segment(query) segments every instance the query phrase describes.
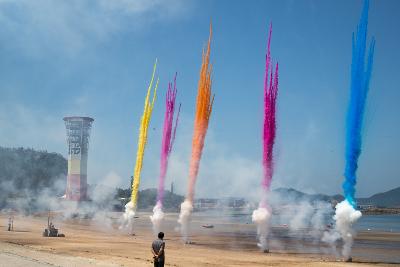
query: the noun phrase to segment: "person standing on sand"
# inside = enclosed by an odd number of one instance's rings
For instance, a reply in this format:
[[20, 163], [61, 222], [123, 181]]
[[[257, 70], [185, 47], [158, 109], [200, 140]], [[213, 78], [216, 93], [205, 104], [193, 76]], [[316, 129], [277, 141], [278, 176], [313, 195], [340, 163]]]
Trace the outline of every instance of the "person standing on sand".
[[9, 217], [8, 222], [8, 231], [11, 231], [12, 226], [11, 228], [12, 224], [12, 219], [13, 218]]
[[154, 267], [164, 267], [165, 257], [165, 242], [163, 241], [164, 235], [164, 233], [163, 232], [159, 232], [158, 235], [158, 239], [154, 240], [152, 243], [152, 251], [154, 263]]

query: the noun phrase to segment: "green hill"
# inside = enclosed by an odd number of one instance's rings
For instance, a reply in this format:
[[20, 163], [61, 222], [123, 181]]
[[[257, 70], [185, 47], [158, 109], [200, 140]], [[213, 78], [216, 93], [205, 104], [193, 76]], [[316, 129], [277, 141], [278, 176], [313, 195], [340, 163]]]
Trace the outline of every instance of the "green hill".
[[[138, 209], [145, 210], [152, 210], [156, 203], [157, 193], [157, 189], [152, 188], [150, 189], [145, 189], [138, 192]], [[164, 199], [163, 208], [168, 211], [180, 211], [180, 206], [184, 199], [183, 196], [172, 193], [169, 191], [164, 191]], [[130, 198], [131, 194], [131, 189], [122, 189], [118, 188], [117, 191], [117, 196], [126, 200], [121, 203], [121, 207], [118, 208], [122, 210], [124, 205], [127, 203]]]
[[37, 151], [32, 149], [18, 148], [8, 148], [0, 147], [0, 208], [5, 205], [5, 202], [13, 198], [31, 198], [47, 189], [46, 193], [53, 196], [62, 195], [65, 188], [65, 176], [67, 173], [67, 161], [62, 155], [55, 153], [49, 153], [45, 151]]

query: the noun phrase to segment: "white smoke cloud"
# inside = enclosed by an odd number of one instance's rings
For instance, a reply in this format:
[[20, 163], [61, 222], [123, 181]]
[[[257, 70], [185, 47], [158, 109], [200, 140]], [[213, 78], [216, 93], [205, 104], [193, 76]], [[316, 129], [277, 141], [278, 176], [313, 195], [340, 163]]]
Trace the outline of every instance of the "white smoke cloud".
[[308, 228], [310, 225], [311, 219], [314, 212], [314, 208], [311, 204], [311, 203], [306, 201], [302, 201], [297, 205], [293, 205], [292, 207], [294, 216], [290, 219], [289, 226], [290, 230], [295, 231], [302, 230], [300, 229]]
[[96, 203], [103, 203], [111, 201], [115, 196], [116, 192], [115, 188], [119, 185], [121, 181], [121, 177], [114, 171], [110, 171], [99, 183], [99, 184], [94, 187], [93, 191], [90, 196], [92, 200]]
[[347, 200], [343, 200], [343, 201], [337, 204], [335, 213], [334, 217], [335, 223], [335, 229], [329, 232], [325, 232], [321, 240], [330, 244], [334, 247], [335, 243], [338, 239], [343, 239], [342, 255], [345, 260], [349, 259], [351, 254], [351, 250], [356, 233], [352, 227], [354, 223], [358, 221], [361, 218], [362, 214], [359, 210], [355, 210], [351, 204]]
[[[245, 157], [237, 151], [219, 140], [216, 140], [214, 130], [209, 128], [205, 142], [206, 142], [202, 156], [199, 172], [196, 183], [195, 196], [197, 198], [218, 196], [219, 197], [229, 197], [231, 196], [248, 198], [252, 200], [256, 200], [260, 198], [262, 194], [259, 184], [262, 176], [262, 167], [261, 160]], [[188, 176], [191, 154], [191, 146], [193, 131], [192, 124], [193, 126], [192, 118], [183, 113], [180, 118], [180, 124], [178, 128], [176, 141], [169, 162], [167, 178], [166, 183], [174, 182], [176, 192], [185, 196], [188, 182]], [[143, 185], [149, 187], [154, 187], [154, 181], [146, 180]], [[154, 161], [158, 162], [159, 152], [156, 150]], [[147, 176], [157, 176], [157, 173], [150, 173], [145, 169]]]
[[66, 182], [66, 176], [62, 175], [54, 178], [53, 184], [48, 187], [40, 188], [38, 192], [24, 189], [17, 188], [13, 183], [0, 181], [0, 193], [7, 195], [8, 194], [15, 195], [2, 203], [0, 196], [0, 205], [6, 210], [12, 210], [20, 214], [31, 215], [51, 213], [54, 220], [59, 221], [73, 219], [76, 221], [82, 221], [89, 222], [93, 227], [103, 231], [109, 231], [114, 229], [115, 220], [112, 216], [110, 211], [113, 209], [113, 205], [118, 203], [115, 199], [116, 192], [115, 185], [119, 183], [120, 178], [118, 174], [112, 171], [103, 178], [100, 184], [94, 186], [90, 186], [88, 191], [90, 200], [81, 202], [67, 200], [61, 197], [65, 190]]
[[115, 198], [116, 196], [116, 186], [120, 183], [121, 178], [115, 171], [111, 171], [102, 178], [98, 184], [89, 186], [88, 194], [90, 201], [79, 202], [75, 201], [70, 201], [63, 199], [59, 199], [53, 207], [61, 216], [60, 219], [68, 219], [72, 218], [77, 221], [84, 221], [90, 219], [90, 224], [97, 229], [103, 231], [110, 231], [114, 230], [115, 219], [112, 216], [113, 205], [119, 204]]
[[156, 235], [160, 232], [161, 228], [161, 225], [164, 219], [165, 214], [164, 213], [162, 210], [162, 206], [160, 202], [157, 202], [153, 209], [153, 215], [150, 216], [150, 219], [153, 225], [153, 229], [154, 235]]
[[254, 210], [252, 216], [252, 220], [257, 226], [257, 234], [259, 242], [257, 245], [264, 251], [268, 251], [268, 244], [267, 240], [270, 226], [271, 211], [264, 207], [259, 207], [258, 209]]
[[189, 229], [189, 225], [193, 208], [193, 204], [189, 200], [185, 200], [181, 205], [181, 210], [179, 215], [178, 222], [180, 225], [180, 229], [183, 241], [186, 243], [190, 240], [188, 240]]
[[304, 247], [303, 242], [311, 242], [315, 250], [317, 247], [319, 252], [326, 253], [327, 249], [323, 246], [320, 245], [322, 237], [326, 228], [329, 223], [329, 217], [333, 211], [331, 203], [317, 200], [312, 201], [310, 200], [304, 199], [302, 200], [290, 200], [288, 207], [286, 211], [279, 210], [281, 211], [276, 216], [287, 223], [289, 234], [299, 240], [298, 246], [294, 248], [300, 252], [304, 252]]
[[128, 229], [128, 233], [130, 234], [134, 234], [134, 221], [136, 213], [136, 210], [132, 202], [130, 200], [125, 206], [125, 211], [122, 218], [122, 223], [120, 226], [120, 230], [124, 229]]

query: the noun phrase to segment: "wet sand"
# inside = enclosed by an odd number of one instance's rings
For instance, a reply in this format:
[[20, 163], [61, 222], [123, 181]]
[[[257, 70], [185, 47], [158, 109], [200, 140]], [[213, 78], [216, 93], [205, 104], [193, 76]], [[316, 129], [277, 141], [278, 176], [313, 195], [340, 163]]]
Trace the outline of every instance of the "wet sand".
[[[325, 244], [321, 244], [309, 236], [309, 232], [292, 233], [282, 227], [273, 228], [271, 236], [271, 253], [267, 254], [260, 252], [256, 244], [255, 236], [256, 230], [254, 225], [213, 221], [214, 228], [210, 229], [202, 228], [202, 224], [210, 222], [208, 218], [200, 216], [193, 216], [190, 239], [193, 243], [189, 245], [183, 244], [176, 229], [177, 214], [167, 214], [163, 230], [166, 235], [166, 266], [347, 266], [351, 265], [362, 266], [400, 266], [400, 233], [370, 232], [360, 232], [355, 242], [353, 253], [353, 263], [346, 263], [339, 260]], [[69, 220], [53, 219], [54, 225], [67, 236], [63, 238], [54, 238], [42, 237], [42, 232], [47, 224], [47, 216], [31, 217], [17, 216], [14, 221], [14, 232], [6, 231], [7, 216], [0, 214], [0, 266], [152, 266], [150, 247], [153, 236], [148, 213], [140, 213], [135, 225], [135, 236], [128, 236], [126, 232], [118, 230], [117, 218], [122, 214], [113, 213], [109, 215], [115, 223], [106, 227], [104, 221], [84, 219]]]

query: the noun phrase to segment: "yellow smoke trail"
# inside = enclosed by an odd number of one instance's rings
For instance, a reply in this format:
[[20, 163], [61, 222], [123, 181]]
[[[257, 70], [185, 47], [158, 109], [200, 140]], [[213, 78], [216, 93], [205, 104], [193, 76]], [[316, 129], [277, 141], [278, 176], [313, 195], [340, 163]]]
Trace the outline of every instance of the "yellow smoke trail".
[[134, 210], [136, 209], [138, 192], [140, 181], [140, 176], [143, 163], [143, 157], [145, 148], [147, 141], [148, 128], [150, 121], [154, 104], [156, 98], [156, 94], [159, 80], [158, 77], [154, 90], [153, 97], [151, 103], [149, 102], [150, 96], [150, 92], [152, 88], [157, 64], [157, 59], [154, 65], [152, 76], [147, 92], [144, 105], [144, 110], [143, 114], [141, 118], [139, 134], [137, 151], [135, 167], [134, 172], [134, 178], [132, 182], [132, 186], [131, 201], [132, 207]]

